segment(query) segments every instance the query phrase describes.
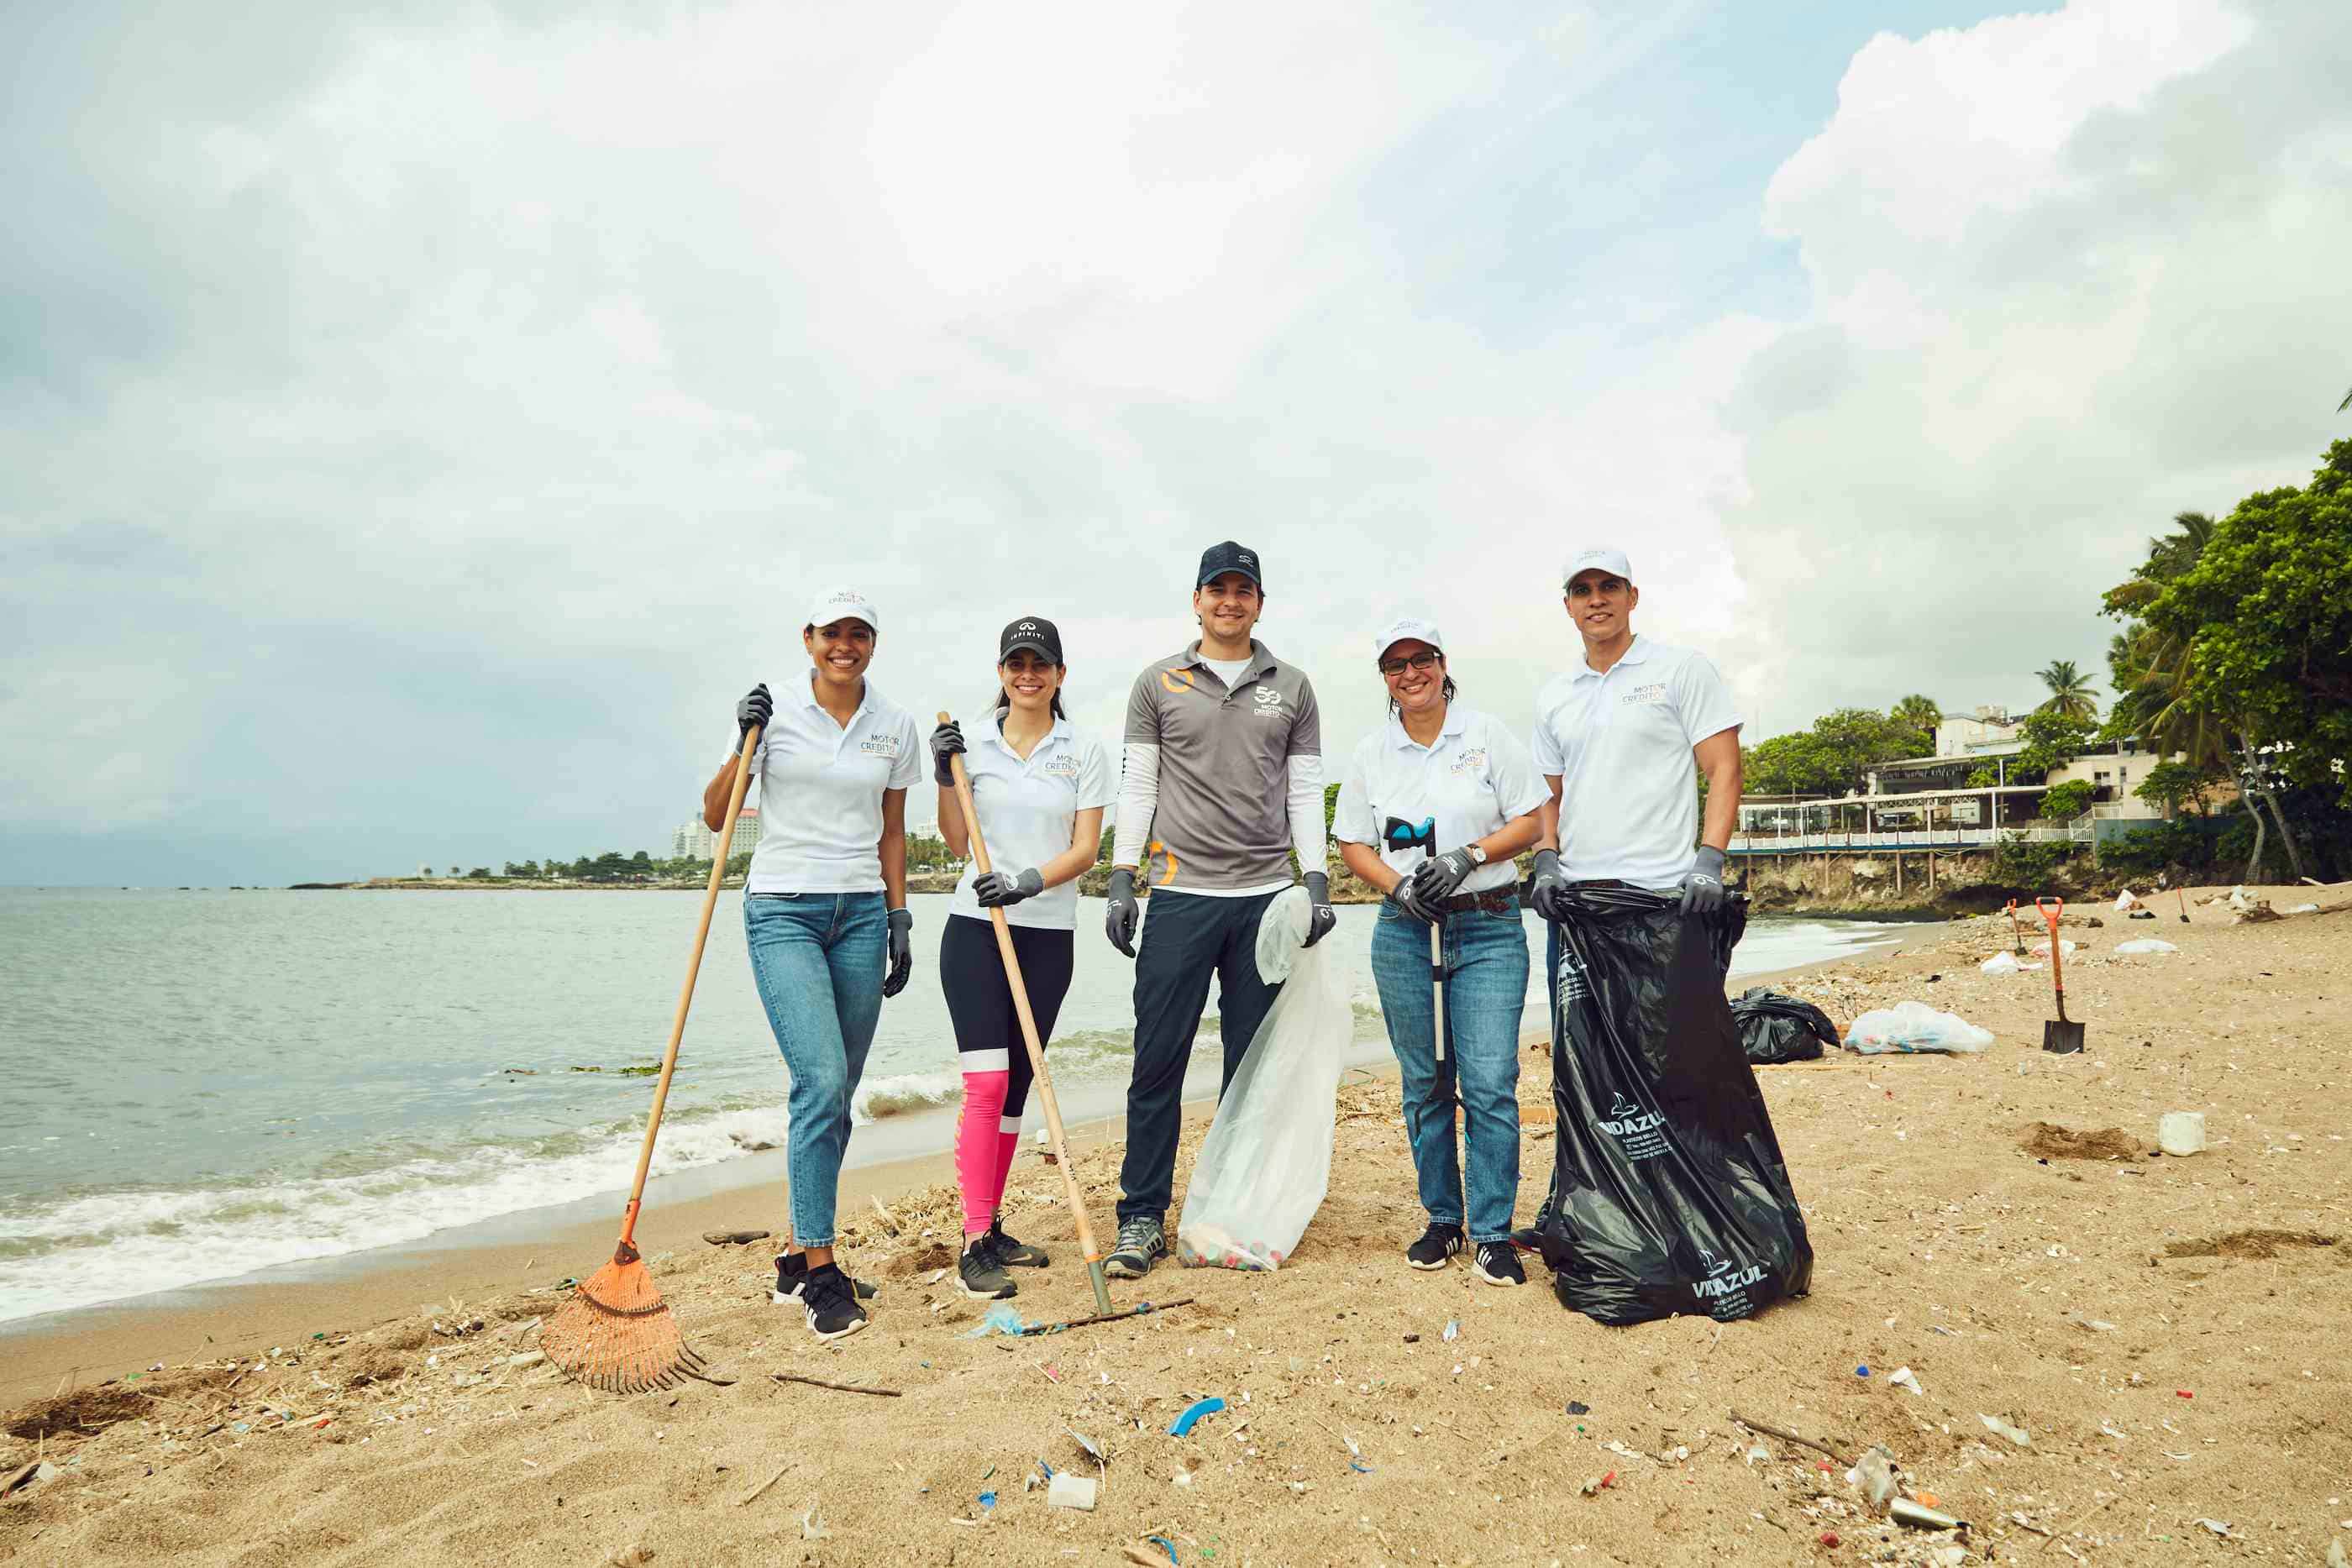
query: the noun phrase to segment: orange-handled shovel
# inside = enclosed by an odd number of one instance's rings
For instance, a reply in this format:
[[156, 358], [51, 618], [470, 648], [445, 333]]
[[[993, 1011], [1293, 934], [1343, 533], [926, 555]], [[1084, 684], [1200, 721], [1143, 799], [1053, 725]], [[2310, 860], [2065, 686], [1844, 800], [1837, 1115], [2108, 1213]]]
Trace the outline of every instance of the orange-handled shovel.
[[[1045, 1055], [1003, 909], [992, 907], [989, 912], [1052, 1145], [1076, 1227], [1077, 1242], [1086, 1259], [1097, 1307], [1104, 1315], [1112, 1312], [1103, 1262], [1076, 1181]], [[966, 822], [976, 872], [984, 874], [993, 870], [979, 822], [962, 755], [951, 754], [950, 760], [958, 806]], [[941, 711], [937, 722], [943, 726], [952, 721], [950, 714]]]
[[2062, 959], [2063, 943], [2059, 935], [2059, 919], [2063, 908], [2063, 899], [2036, 898], [2035, 904], [2047, 921], [2050, 936], [2050, 955], [2058, 1018], [2045, 1022], [2042, 1050], [2053, 1054], [2077, 1054], [2084, 1049], [2084, 1024], [2066, 1019], [2063, 1003]]

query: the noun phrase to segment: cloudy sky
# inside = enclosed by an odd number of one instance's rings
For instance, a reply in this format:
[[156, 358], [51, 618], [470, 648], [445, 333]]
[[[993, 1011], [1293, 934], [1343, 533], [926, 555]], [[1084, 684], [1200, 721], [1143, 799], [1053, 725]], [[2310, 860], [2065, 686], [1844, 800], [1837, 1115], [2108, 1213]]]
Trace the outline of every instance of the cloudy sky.
[[1467, 700], [1516, 719], [1573, 649], [1554, 585], [1571, 547], [1622, 542], [1645, 591], [1640, 624], [1715, 655], [1760, 738], [1841, 704], [2029, 702], [2050, 657], [2103, 668], [2096, 598], [2171, 513], [2308, 476], [2352, 373], [2352, 112], [2342, 0], [2085, 0], [2012, 16], [1943, 0], [1754, 5], [808, 5], [687, 4], [108, 5], [88, 1], [0, 16], [0, 168], [11, 216], [0, 273], [0, 883], [266, 883], [665, 844], [721, 755], [742, 689], [797, 678], [803, 601], [835, 580], [863, 586], [883, 611], [877, 685], [924, 716], [988, 691], [995, 628], [1018, 612], [1062, 623], [1075, 716], [1108, 735], [1140, 664], [1185, 641], [1191, 566], [1205, 543], [1238, 537], [1268, 561], [1267, 643], [1316, 675], [1334, 753], [1377, 719], [1368, 634], [1402, 608], [1442, 622]]

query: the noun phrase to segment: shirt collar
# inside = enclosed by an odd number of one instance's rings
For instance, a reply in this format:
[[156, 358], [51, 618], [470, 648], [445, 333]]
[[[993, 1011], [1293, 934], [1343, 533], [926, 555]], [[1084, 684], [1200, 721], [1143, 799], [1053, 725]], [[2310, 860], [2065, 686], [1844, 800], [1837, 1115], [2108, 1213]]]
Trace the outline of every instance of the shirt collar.
[[[1265, 646], [1253, 638], [1246, 665], [1240, 677], [1243, 683], [1274, 673], [1279, 663]], [[1188, 667], [1208, 668], [1201, 651], [1202, 643], [1196, 639], [1178, 657], [1179, 664]]]
[[[1021, 760], [1003, 735], [1003, 716], [992, 709], [982, 734], [983, 742], [992, 744], [1017, 761]], [[1054, 742], [1066, 739], [1072, 731], [1066, 716], [1056, 716], [1045, 735], [1032, 750], [1030, 760]]]
[[[854, 724], [872, 709], [877, 696], [870, 678], [863, 678], [861, 682], [859, 703], [849, 722]], [[815, 697], [814, 687], [817, 672], [812, 665], [804, 689], [803, 701], [805, 708], [822, 712], [822, 707]]]
[[[1441, 744], [1445, 740], [1458, 738], [1465, 728], [1468, 716], [1459, 703], [1449, 702], [1437, 740]], [[1388, 718], [1388, 738], [1392, 748], [1402, 749], [1418, 747], [1402, 725], [1401, 715], [1392, 712]], [[1433, 750], [1437, 747], [1433, 745], [1426, 749]]]
[[[1625, 652], [1612, 668], [1645, 663], [1650, 646], [1643, 636], [1635, 634]], [[1577, 679], [1601, 679], [1608, 672], [1593, 670], [1587, 662], [1580, 661], [1575, 673]]]

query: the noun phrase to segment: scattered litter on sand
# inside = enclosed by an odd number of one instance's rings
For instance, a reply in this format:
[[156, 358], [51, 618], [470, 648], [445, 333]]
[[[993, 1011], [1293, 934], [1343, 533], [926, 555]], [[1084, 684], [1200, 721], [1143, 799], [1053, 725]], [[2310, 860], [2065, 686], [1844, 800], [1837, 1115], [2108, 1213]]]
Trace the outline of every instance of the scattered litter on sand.
[[2083, 1134], [2048, 1122], [2035, 1122], [2026, 1128], [2018, 1146], [2041, 1159], [2100, 1160], [2138, 1160], [2144, 1156], [2147, 1145], [2120, 1128], [2107, 1128]]

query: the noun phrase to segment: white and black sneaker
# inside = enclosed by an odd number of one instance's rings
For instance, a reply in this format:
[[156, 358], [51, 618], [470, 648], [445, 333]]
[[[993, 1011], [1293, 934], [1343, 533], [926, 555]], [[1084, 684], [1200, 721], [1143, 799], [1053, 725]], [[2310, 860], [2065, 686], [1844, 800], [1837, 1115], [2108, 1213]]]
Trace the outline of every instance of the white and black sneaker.
[[1461, 1225], [1433, 1222], [1422, 1237], [1406, 1249], [1406, 1260], [1415, 1270], [1434, 1270], [1447, 1268], [1452, 1259], [1464, 1249], [1466, 1239]]
[[1487, 1284], [1503, 1287], [1523, 1285], [1527, 1280], [1517, 1254], [1518, 1249], [1509, 1239], [1478, 1243], [1476, 1248], [1474, 1272]]
[[[772, 1301], [778, 1304], [799, 1301], [803, 1293], [802, 1287], [808, 1272], [805, 1252], [777, 1254], [774, 1260], [777, 1271], [776, 1284], [772, 1291]], [[861, 1302], [875, 1300], [879, 1294], [878, 1285], [845, 1275], [854, 1289], [856, 1299]]]
[[970, 1238], [958, 1260], [959, 1288], [966, 1297], [977, 1300], [1003, 1300], [1017, 1294], [1017, 1286], [1005, 1269], [1005, 1261], [993, 1244], [993, 1232]]
[[1117, 1242], [1105, 1262], [1105, 1273], [1112, 1278], [1140, 1279], [1149, 1273], [1157, 1260], [1169, 1255], [1162, 1220], [1139, 1217], [1120, 1223]]
[[800, 1298], [810, 1331], [820, 1340], [829, 1341], [851, 1335], [866, 1326], [869, 1315], [856, 1301], [850, 1280], [835, 1266], [829, 1263], [809, 1270], [802, 1278]]

